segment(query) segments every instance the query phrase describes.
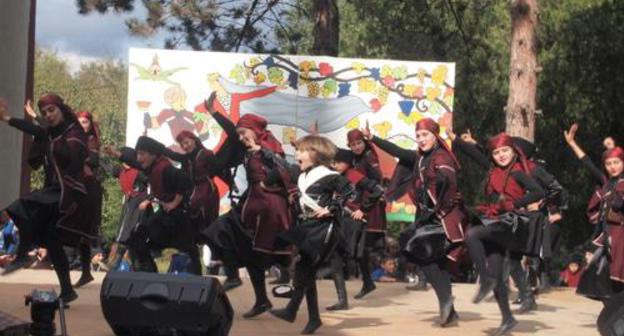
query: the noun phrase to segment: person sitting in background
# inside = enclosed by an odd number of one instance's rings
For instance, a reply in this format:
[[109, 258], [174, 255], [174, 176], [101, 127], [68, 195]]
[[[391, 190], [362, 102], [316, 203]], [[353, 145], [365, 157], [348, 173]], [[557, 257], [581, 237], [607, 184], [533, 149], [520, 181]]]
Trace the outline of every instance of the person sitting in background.
[[396, 282], [398, 281], [395, 275], [396, 269], [396, 263], [395, 259], [386, 257], [388, 258], [384, 258], [381, 264], [381, 267], [373, 271], [372, 276], [373, 281], [380, 282]]
[[17, 229], [14, 224], [12, 220], [4, 210], [0, 215], [0, 227], [2, 230], [0, 249], [0, 255], [8, 255], [4, 259], [14, 255], [16, 251], [18, 244], [18, 236]]
[[560, 277], [562, 286], [576, 288], [578, 285], [581, 276], [584, 270], [581, 266], [581, 258], [575, 258], [569, 262], [565, 270], [560, 273]]

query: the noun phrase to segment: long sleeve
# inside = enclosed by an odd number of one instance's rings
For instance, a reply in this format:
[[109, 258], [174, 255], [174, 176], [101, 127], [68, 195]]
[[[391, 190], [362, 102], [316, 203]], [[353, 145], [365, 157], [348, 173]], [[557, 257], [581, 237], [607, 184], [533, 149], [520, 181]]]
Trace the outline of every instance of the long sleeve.
[[220, 113], [214, 113], [213, 117], [222, 128], [227, 136], [224, 143], [218, 151], [218, 152], [211, 156], [209, 169], [212, 176], [216, 175], [220, 176], [223, 175], [223, 171], [236, 165], [238, 163], [231, 160], [235, 157], [234, 153], [242, 147], [236, 131], [235, 125], [228, 119]]
[[216, 122], [221, 126], [227, 137], [220, 149], [215, 154], [215, 160], [219, 161], [221, 166], [229, 168], [234, 167], [242, 163], [243, 161], [246, 150], [244, 145], [240, 140], [236, 131], [236, 127], [231, 120], [221, 113], [217, 112], [212, 115]]
[[335, 217], [341, 216], [344, 208], [347, 201], [355, 197], [355, 189], [348, 179], [341, 175], [335, 175], [330, 182], [330, 186], [333, 196], [329, 205], [328, 208], [332, 213]]
[[607, 179], [605, 175], [593, 162], [589, 157], [590, 156], [585, 155], [581, 160], [582, 164], [588, 169], [592, 176], [596, 184], [600, 185], [604, 184], [604, 183]]
[[361, 199], [359, 203], [363, 211], [367, 211], [371, 209], [376, 203], [378, 203], [383, 196], [384, 190], [380, 184], [376, 180], [364, 177], [366, 178], [361, 179], [356, 186], [356, 188], [366, 192], [365, 197], [361, 197]]
[[46, 136], [46, 132], [44, 128], [31, 122], [24, 119], [18, 118], [11, 118], [8, 123], [11, 126], [26, 133], [34, 136], [40, 138]]
[[171, 148], [165, 148], [163, 154], [165, 156], [174, 161], [181, 163], [185, 162], [187, 158], [187, 154], [179, 153], [170, 149]]
[[167, 192], [172, 193], [181, 194], [185, 194], [192, 189], [192, 183], [189, 177], [185, 175], [183, 171], [172, 166], [169, 166], [164, 170], [162, 178], [163, 178], [163, 184]]
[[490, 168], [490, 160], [476, 145], [468, 143], [462, 140], [458, 137], [453, 142], [453, 146], [470, 157], [474, 161], [482, 167], [486, 169]]
[[554, 176], [541, 166], [537, 165], [530, 174], [543, 188], [546, 194], [546, 204], [551, 210], [556, 211], [567, 208], [567, 192], [565, 189]]
[[119, 158], [120, 161], [126, 164], [131, 167], [139, 170], [142, 171], [144, 170], [140, 164], [137, 160], [133, 150], [127, 147], [124, 147], [120, 149], [121, 155]]
[[393, 143], [375, 136], [374, 136], [371, 141], [382, 150], [404, 162], [409, 165], [415, 165], [418, 155], [416, 151], [404, 149]]
[[545, 192], [535, 180], [523, 172], [519, 171], [513, 171], [510, 176], [528, 192], [524, 196], [514, 201], [514, 207], [517, 209], [522, 208], [532, 203], [539, 201], [545, 197]]

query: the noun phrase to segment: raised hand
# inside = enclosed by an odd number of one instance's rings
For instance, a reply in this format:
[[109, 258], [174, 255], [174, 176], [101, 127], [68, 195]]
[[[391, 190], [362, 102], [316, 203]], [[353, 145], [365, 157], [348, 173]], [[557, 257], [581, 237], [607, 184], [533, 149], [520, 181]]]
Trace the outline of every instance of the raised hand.
[[608, 150], [613, 149], [616, 145], [614, 140], [611, 136], [607, 137], [603, 140], [603, 145], [607, 151]]
[[364, 128], [360, 130], [362, 133], [365, 139], [370, 140], [372, 139], [372, 133], [371, 133], [368, 120], [367, 120]]
[[204, 101], [204, 105], [207, 111], [211, 114], [217, 113], [216, 112], [216, 110], [214, 108], [214, 101], [216, 98], [216, 91], [213, 91], [210, 95], [208, 99]]
[[569, 130], [564, 130], [564, 137], [567, 143], [570, 144], [571, 144], [575, 143], [575, 139], [576, 133], [578, 129], [578, 124], [576, 123], [574, 123], [570, 128]]
[[476, 145], [477, 143], [477, 142], [473, 137], [470, 129], [467, 129], [466, 132], [462, 133], [460, 137], [464, 142], [470, 143]]
[[24, 109], [28, 116], [29, 116], [33, 119], [37, 119], [37, 115], [33, 107], [32, 103], [33, 102], [29, 99], [24, 106]]
[[447, 128], [446, 130], [446, 134], [451, 141], [455, 141], [455, 140], [457, 137], [456, 132], [455, 134], [452, 128]]

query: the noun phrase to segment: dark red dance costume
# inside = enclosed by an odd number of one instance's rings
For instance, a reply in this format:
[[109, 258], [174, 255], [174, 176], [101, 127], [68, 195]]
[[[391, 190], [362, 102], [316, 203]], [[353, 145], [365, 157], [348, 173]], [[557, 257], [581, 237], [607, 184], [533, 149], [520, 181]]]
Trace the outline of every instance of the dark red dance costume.
[[[382, 181], [382, 175], [379, 160], [376, 154], [370, 145], [371, 144], [367, 144], [368, 147], [363, 154], [355, 157], [352, 166], [356, 169], [365, 174], [367, 178], [371, 179], [381, 185]], [[366, 228], [367, 232], [375, 232], [385, 235], [387, 225], [385, 209], [387, 203], [380, 197], [375, 203], [369, 205], [366, 210], [367, 226]]]
[[5, 268], [5, 274], [24, 266], [27, 260], [27, 252], [35, 245], [46, 247], [61, 286], [61, 297], [66, 303], [74, 300], [78, 297], [71, 285], [68, 260], [62, 245], [76, 246], [81, 239], [95, 239], [90, 235], [89, 224], [85, 220], [84, 203], [86, 191], [84, 179], [84, 163], [87, 156], [87, 137], [78, 124], [74, 113], [58, 95], [49, 94], [42, 97], [38, 103], [40, 110], [49, 105], [56, 105], [63, 114], [64, 120], [57, 126], [44, 128], [22, 119], [10, 119], [9, 125], [36, 137], [29, 153], [28, 161], [33, 169], [44, 168], [45, 180], [43, 188], [29, 193], [12, 203], [6, 210], [20, 231], [20, 243], [15, 260]]
[[[188, 254], [191, 260], [191, 273], [201, 275], [201, 266], [196, 241], [198, 234], [197, 228], [190, 220], [188, 216], [185, 202], [183, 201], [174, 209], [166, 212], [161, 206], [152, 213], [148, 212], [135, 233], [130, 238], [129, 246], [138, 263], [137, 268], [142, 271], [151, 272], [156, 272], [156, 266], [152, 257], [150, 251], [168, 248], [175, 248]], [[136, 151], [145, 150], [157, 156], [151, 166], [144, 170], [147, 176], [150, 190], [149, 198], [161, 204], [173, 201], [177, 195], [186, 195], [192, 187], [191, 181], [180, 169], [176, 169], [163, 154], [165, 150], [164, 145], [148, 137], [142, 136], [137, 141]]]
[[[383, 150], [399, 159], [400, 166], [411, 167], [410, 177], [407, 179], [399, 174], [393, 174], [396, 179], [410, 183], [410, 188], [406, 189], [417, 208], [417, 214], [414, 224], [403, 233], [402, 246], [404, 253], [409, 260], [419, 265], [433, 288], [439, 301], [440, 311], [440, 318], [439, 322], [442, 327], [447, 326], [458, 318], [454, 308], [450, 276], [447, 271], [446, 258], [455, 261], [459, 260], [463, 250], [464, 233], [468, 226], [468, 217], [457, 184], [457, 173], [459, 165], [453, 154], [439, 134], [439, 125], [431, 119], [423, 119], [416, 124], [416, 131], [427, 130], [436, 136], [436, 145], [428, 152], [406, 150], [388, 141], [376, 137], [372, 139], [373, 143]], [[441, 227], [444, 233], [430, 234]], [[390, 185], [399, 186], [398, 182]], [[394, 194], [393, 189], [388, 192]]]
[[184, 131], [175, 136], [178, 142], [185, 138], [192, 139], [197, 146], [192, 153], [182, 154], [168, 150], [164, 154], [170, 158], [181, 163], [183, 169], [193, 182], [193, 188], [189, 201], [189, 214], [192, 220], [198, 224], [198, 231], [202, 231], [218, 218], [220, 195], [214, 180], [216, 176], [227, 182], [232, 179], [231, 174], [233, 151], [242, 151], [242, 146], [237, 146], [238, 141], [235, 126], [219, 112], [212, 115], [227, 134], [226, 140], [216, 154], [212, 151], [205, 148], [202, 143], [200, 138], [188, 131]]
[[[502, 133], [490, 139], [488, 146], [490, 151], [506, 146], [513, 148], [517, 158], [506, 167], [500, 167], [485, 158], [477, 148], [457, 138], [454, 142], [456, 146], [483, 167], [489, 169], [488, 180], [485, 190], [485, 195], [489, 202], [477, 206], [483, 225], [472, 226], [467, 233], [465, 242], [480, 280], [480, 287], [472, 302], [479, 303], [493, 289], [502, 317], [502, 322], [498, 330], [501, 335], [512, 329], [517, 323], [509, 307], [507, 287], [503, 278], [503, 266], [505, 257], [509, 249], [532, 255], [541, 246], [543, 215], [538, 211], [528, 214], [523, 208], [544, 198], [545, 192], [534, 179], [530, 177], [530, 165], [523, 153], [514, 143], [510, 136]], [[531, 230], [536, 234], [530, 235]]]
[[[591, 223], [598, 226], [599, 236], [592, 241], [597, 246], [604, 246], [607, 238], [609, 239], [608, 248], [611, 259], [610, 268], [610, 279], [616, 282], [614, 289], [618, 291], [624, 288], [624, 248], [624, 176], [613, 177], [609, 177], [594, 164], [588, 156], [584, 156], [582, 161], [592, 174], [594, 180], [599, 187], [590, 199], [587, 210], [588, 217]], [[606, 158], [617, 157], [624, 161], [624, 149], [617, 147], [603, 154], [603, 162]]]

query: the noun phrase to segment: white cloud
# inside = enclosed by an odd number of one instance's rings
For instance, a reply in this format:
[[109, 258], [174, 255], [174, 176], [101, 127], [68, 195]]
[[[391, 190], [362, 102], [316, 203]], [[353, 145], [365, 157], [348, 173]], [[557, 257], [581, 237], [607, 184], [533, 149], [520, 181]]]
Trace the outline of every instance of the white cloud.
[[68, 66], [69, 66], [70, 72], [75, 73], [79, 70], [81, 65], [86, 63], [100, 62], [106, 60], [103, 58], [90, 56], [86, 56], [78, 53], [62, 51], [59, 51], [55, 53], [58, 57], [67, 62]]
[[125, 62], [127, 58], [129, 47], [162, 47], [164, 38], [160, 35], [148, 39], [132, 36], [128, 33], [125, 23], [126, 18], [135, 16], [142, 17], [146, 12], [139, 3], [134, 12], [120, 15], [113, 13], [104, 14], [94, 13], [85, 16], [79, 14], [75, 1], [63, 0], [46, 0], [37, 2], [36, 44], [54, 50], [66, 55], [75, 62], [77, 59], [102, 58], [111, 58], [120, 59]]

